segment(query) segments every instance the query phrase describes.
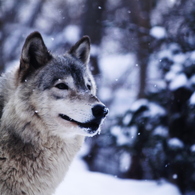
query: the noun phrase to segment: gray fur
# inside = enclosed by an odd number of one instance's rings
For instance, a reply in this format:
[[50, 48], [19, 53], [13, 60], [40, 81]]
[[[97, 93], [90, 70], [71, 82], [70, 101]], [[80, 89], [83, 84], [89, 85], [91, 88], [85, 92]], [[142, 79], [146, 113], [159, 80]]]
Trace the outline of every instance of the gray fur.
[[[92, 109], [95, 105], [104, 105], [95, 97], [96, 89], [94, 81], [87, 64], [89, 57], [90, 42], [88, 37], [84, 37], [71, 48], [70, 51], [62, 56], [55, 56], [49, 53], [45, 45], [41, 36], [37, 31], [28, 36], [22, 50], [20, 62], [20, 66], [14, 68], [0, 77], [0, 114], [1, 118], [0, 131], [0, 195], [51, 195], [64, 177], [72, 160], [84, 141], [84, 136], [93, 136], [97, 133], [102, 122], [107, 112], [106, 108], [104, 114], [95, 118]], [[94, 123], [97, 126], [93, 127]]]

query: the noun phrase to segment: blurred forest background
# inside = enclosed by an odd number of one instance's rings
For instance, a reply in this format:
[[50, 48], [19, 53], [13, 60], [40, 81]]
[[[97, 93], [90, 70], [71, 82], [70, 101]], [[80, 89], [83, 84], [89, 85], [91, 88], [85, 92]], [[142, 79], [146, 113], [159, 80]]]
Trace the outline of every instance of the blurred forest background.
[[90, 35], [92, 44], [91, 53], [91, 66], [98, 85], [98, 94], [110, 110], [110, 114], [104, 124], [101, 135], [86, 139], [88, 149], [83, 157], [91, 171], [97, 171], [114, 175], [118, 177], [144, 180], [151, 179], [159, 181], [163, 178], [177, 185], [184, 195], [195, 194], [195, 71], [195, 0], [18, 0], [0, 0], [0, 72], [19, 62], [19, 58], [22, 45], [27, 35], [35, 30], [40, 31], [49, 49], [57, 54], [65, 51], [84, 35]]

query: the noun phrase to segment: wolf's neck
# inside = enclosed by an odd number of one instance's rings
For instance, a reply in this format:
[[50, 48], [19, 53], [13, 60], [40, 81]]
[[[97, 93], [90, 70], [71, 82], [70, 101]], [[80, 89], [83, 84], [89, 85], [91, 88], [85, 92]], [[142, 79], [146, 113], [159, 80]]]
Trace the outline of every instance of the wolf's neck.
[[[65, 163], [69, 163], [73, 158], [83, 144], [84, 138], [85, 137], [77, 135], [70, 137], [64, 137], [62, 138], [57, 135], [53, 135], [42, 122], [37, 120], [37, 124], [33, 123], [33, 119], [28, 116], [25, 121], [25, 117], [18, 116], [13, 106], [10, 112], [5, 113], [8, 109], [3, 113], [2, 118], [2, 122], [0, 128], [0, 134], [4, 135], [9, 146], [8, 151], [10, 146], [13, 147], [15, 152], [21, 154], [27, 151], [21, 149], [26, 147], [30, 149], [29, 153], [36, 156], [38, 152], [47, 152], [51, 154], [55, 159], [55, 156], [63, 156], [62, 158]], [[47, 159], [47, 155], [42, 157]], [[0, 142], [1, 144], [1, 137]], [[10, 143], [17, 143], [13, 144]]]
[[[6, 163], [9, 170], [3, 170], [9, 172], [12, 176], [11, 170], [15, 170], [14, 166], [18, 166], [18, 176], [14, 177], [16, 180], [15, 182], [7, 180], [7, 185], [10, 185], [10, 189], [17, 189], [13, 186], [21, 181], [17, 181], [19, 175], [24, 174], [24, 176], [28, 182], [23, 184], [22, 189], [29, 192], [29, 194], [35, 194], [48, 195], [53, 193], [53, 191], [63, 179], [74, 157], [80, 148], [83, 142], [83, 136], [77, 136], [70, 138], [66, 139], [62, 139], [56, 136], [48, 136], [46, 132], [45, 135], [38, 134], [39, 131], [37, 129], [33, 129], [31, 125], [27, 124], [25, 128], [25, 132], [31, 132], [34, 136], [33, 141], [31, 137], [25, 137], [25, 141], [18, 133], [13, 133], [18, 131], [12, 131], [14, 127], [6, 127], [0, 130], [2, 134], [4, 131], [4, 140], [0, 139], [0, 148], [2, 156], [6, 158]], [[9, 193], [14, 195], [14, 191]], [[28, 186], [32, 186], [30, 190]], [[29, 191], [33, 189], [32, 193]], [[17, 194], [21, 194], [20, 192]]]

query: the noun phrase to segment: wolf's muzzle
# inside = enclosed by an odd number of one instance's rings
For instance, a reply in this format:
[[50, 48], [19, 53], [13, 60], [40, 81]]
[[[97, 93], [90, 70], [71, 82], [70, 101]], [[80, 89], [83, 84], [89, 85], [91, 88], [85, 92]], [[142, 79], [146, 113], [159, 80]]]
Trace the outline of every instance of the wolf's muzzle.
[[86, 129], [87, 133], [90, 134], [94, 134], [98, 130], [100, 125], [102, 121], [106, 116], [108, 113], [108, 108], [106, 107], [102, 104], [99, 104], [95, 105], [92, 109], [92, 113], [94, 117], [92, 120], [84, 122], [84, 123], [77, 121], [73, 119], [68, 116], [63, 114], [59, 114], [59, 116], [63, 119], [71, 122], [76, 124], [80, 127]]

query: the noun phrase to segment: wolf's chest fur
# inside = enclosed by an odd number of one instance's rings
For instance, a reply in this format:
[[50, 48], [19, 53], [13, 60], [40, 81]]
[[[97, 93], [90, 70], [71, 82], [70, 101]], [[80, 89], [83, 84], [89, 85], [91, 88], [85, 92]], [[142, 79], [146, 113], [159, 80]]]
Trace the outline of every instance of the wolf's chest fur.
[[14, 135], [9, 135], [9, 136], [0, 141], [4, 145], [1, 145], [1, 151], [0, 168], [1, 166], [0, 175], [0, 190], [1, 194], [12, 195], [12, 194], [17, 195], [23, 194], [34, 195], [48, 195], [53, 193], [56, 187], [62, 180], [67, 172], [68, 166], [71, 162], [75, 154], [79, 149], [82, 143], [82, 137], [77, 136], [72, 143], [68, 142], [65, 143], [56, 137], [45, 138], [46, 140], [40, 144], [37, 142], [35, 146], [29, 143], [25, 143], [19, 138]]

